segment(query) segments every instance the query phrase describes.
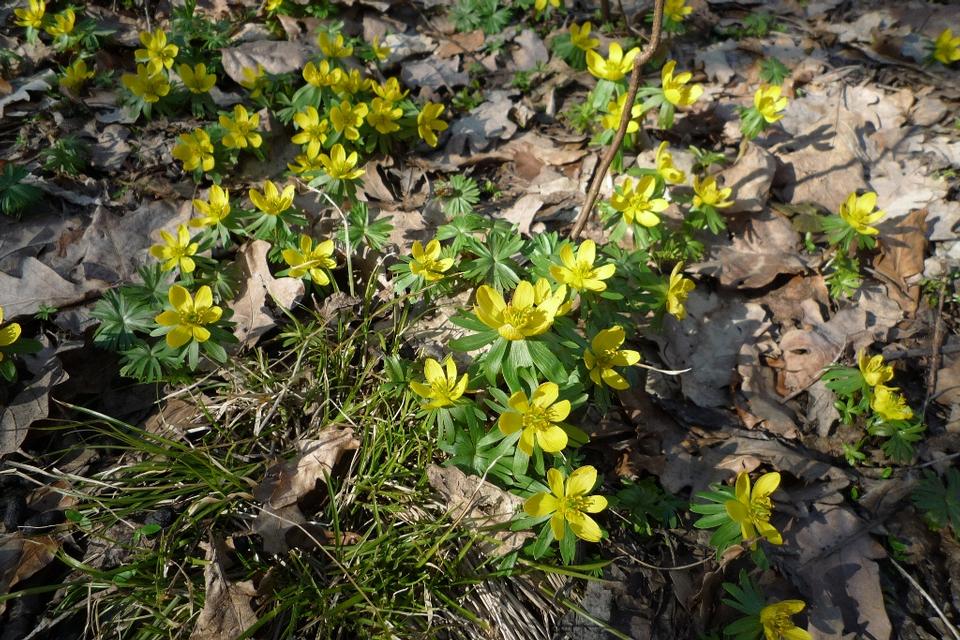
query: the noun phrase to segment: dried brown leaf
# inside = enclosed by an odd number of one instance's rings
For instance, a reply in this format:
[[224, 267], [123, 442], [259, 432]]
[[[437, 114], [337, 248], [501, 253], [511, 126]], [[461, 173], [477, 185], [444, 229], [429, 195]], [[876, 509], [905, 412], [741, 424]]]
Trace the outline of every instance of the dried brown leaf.
[[262, 240], [255, 240], [243, 245], [238, 253], [237, 262], [240, 266], [243, 285], [236, 297], [229, 305], [234, 312], [233, 321], [237, 323], [234, 332], [243, 345], [252, 345], [264, 334], [277, 325], [267, 306], [268, 293], [274, 303], [289, 310], [304, 293], [305, 289], [303, 281], [297, 278], [284, 277], [279, 279], [272, 276], [267, 260], [270, 244]]
[[201, 547], [205, 548], [207, 565], [204, 570], [205, 588], [204, 604], [190, 638], [194, 640], [233, 640], [241, 635], [257, 621], [257, 617], [251, 606], [252, 599], [258, 594], [251, 581], [231, 582], [226, 575], [226, 551], [223, 542], [211, 538], [210, 543], [201, 543]]

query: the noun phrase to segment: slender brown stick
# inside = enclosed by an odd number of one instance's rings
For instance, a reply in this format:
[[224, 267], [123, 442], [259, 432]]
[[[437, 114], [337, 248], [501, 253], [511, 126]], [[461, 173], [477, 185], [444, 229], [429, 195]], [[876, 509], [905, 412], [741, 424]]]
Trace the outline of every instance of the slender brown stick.
[[591, 181], [583, 207], [570, 233], [570, 238], [576, 240], [583, 230], [589, 218], [596, 203], [602, 183], [617, 151], [625, 138], [627, 128], [632, 116], [632, 109], [639, 87], [642, 67], [653, 57], [660, 44], [664, 4], [664, 0], [655, 0], [654, 14], [651, 38], [644, 50], [635, 59], [629, 82], [625, 104], [617, 131], [608, 149], [602, 158], [599, 166]]

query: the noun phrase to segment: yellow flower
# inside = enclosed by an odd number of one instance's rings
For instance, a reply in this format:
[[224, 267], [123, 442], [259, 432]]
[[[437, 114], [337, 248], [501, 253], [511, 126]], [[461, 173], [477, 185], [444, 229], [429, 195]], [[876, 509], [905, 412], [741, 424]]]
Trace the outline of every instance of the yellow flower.
[[795, 625], [790, 618], [804, 609], [806, 605], [802, 600], [785, 600], [764, 607], [760, 612], [759, 616], [766, 640], [812, 640], [811, 634]]
[[[618, 130], [623, 111], [626, 101], [627, 95], [625, 94], [614, 101], [609, 102], [606, 107], [606, 115], [603, 116], [601, 123], [604, 128], [613, 131]], [[626, 131], [628, 134], [637, 132], [641, 126], [635, 118], [639, 118], [643, 113], [642, 105], [634, 103], [631, 109], [631, 120], [629, 120]]]
[[72, 8], [68, 8], [53, 17], [54, 22], [44, 30], [54, 38], [67, 36], [72, 33], [75, 25], [75, 14]]
[[345, 46], [345, 41], [343, 35], [338, 33], [332, 41], [328, 32], [321, 32], [317, 38], [317, 43], [325, 57], [334, 59], [348, 57], [353, 54], [353, 46]]
[[411, 381], [410, 386], [413, 391], [428, 401], [423, 404], [424, 408], [431, 409], [453, 406], [466, 390], [469, 378], [468, 374], [463, 374], [458, 381], [456, 364], [449, 355], [445, 361], [446, 373], [439, 362], [432, 358], [427, 358], [424, 365], [425, 383]]
[[357, 69], [353, 69], [349, 73], [343, 72], [334, 88], [339, 94], [351, 96], [367, 89], [373, 85], [373, 81], [366, 77]]
[[658, 173], [662, 176], [665, 182], [673, 184], [684, 184], [686, 177], [684, 172], [676, 168], [673, 162], [672, 154], [666, 150], [668, 145], [668, 141], [663, 141], [659, 146], [656, 155], [656, 164]]
[[124, 86], [146, 103], [157, 103], [161, 97], [168, 95], [170, 89], [170, 84], [165, 75], [161, 73], [151, 74], [148, 70], [146, 65], [138, 64], [136, 74], [123, 74], [121, 79]]
[[174, 147], [172, 151], [173, 157], [181, 161], [185, 171], [193, 171], [199, 167], [204, 171], [211, 171], [214, 167], [215, 161], [213, 153], [214, 149], [208, 134], [203, 129], [199, 128], [190, 133], [181, 134], [178, 138], [179, 142]]
[[960, 60], [960, 36], [954, 37], [951, 29], [947, 28], [939, 35], [934, 44], [934, 52], [933, 57], [938, 61], [945, 65]]
[[323, 60], [317, 65], [312, 62], [308, 62], [304, 67], [302, 74], [305, 81], [314, 86], [319, 87], [324, 87], [336, 85], [341, 81], [342, 71], [334, 66], [327, 60]]
[[79, 58], [64, 69], [64, 74], [59, 80], [59, 85], [75, 93], [79, 91], [87, 80], [93, 78], [95, 74], [93, 70], [88, 70], [86, 63], [83, 59]]
[[283, 0], [267, 0], [264, 4], [264, 11], [269, 12], [274, 12], [278, 10], [282, 4]]
[[521, 281], [516, 287], [511, 301], [508, 305], [500, 292], [485, 284], [477, 289], [474, 311], [480, 321], [492, 329], [496, 329], [500, 336], [508, 340], [520, 340], [542, 334], [549, 330], [553, 323], [559, 309], [566, 297], [566, 288], [563, 284], [548, 298], [539, 304], [536, 303], [536, 294], [534, 286], [529, 281]]
[[783, 118], [783, 111], [787, 108], [788, 102], [787, 98], [781, 96], [782, 88], [777, 85], [761, 85], [756, 92], [754, 96], [754, 106], [767, 123], [773, 123], [778, 121]]
[[719, 189], [716, 180], [714, 176], [708, 176], [701, 181], [698, 177], [694, 177], [693, 185], [695, 194], [693, 200], [694, 207], [700, 207], [704, 205], [711, 206], [718, 209], [732, 206], [734, 202], [728, 199], [732, 192], [732, 188], [728, 188]]
[[401, 89], [398, 79], [395, 77], [391, 77], [381, 84], [372, 83], [372, 91], [385, 101], [391, 103], [397, 102], [406, 96], [409, 91]]
[[184, 85], [191, 93], [200, 94], [209, 92], [214, 86], [216, 82], [216, 76], [211, 73], [207, 73], [206, 65], [202, 63], [198, 63], [192, 67], [187, 64], [181, 64], [178, 68], [178, 73]]
[[222, 308], [213, 305], [212, 293], [210, 287], [205, 285], [198, 289], [195, 300], [186, 288], [180, 285], [174, 285], [169, 288], [168, 299], [174, 310], [167, 310], [156, 316], [155, 320], [159, 325], [173, 327], [166, 335], [166, 344], [172, 348], [178, 348], [193, 340], [199, 343], [207, 341], [210, 337], [210, 332], [205, 326], [216, 322], [222, 316]]
[[190, 226], [196, 228], [210, 226], [215, 226], [223, 222], [230, 213], [231, 209], [229, 202], [229, 192], [217, 185], [212, 185], [210, 188], [207, 202], [196, 198], [192, 202], [193, 206], [202, 216], [198, 218], [192, 218], [189, 222]]
[[287, 185], [281, 194], [276, 185], [270, 180], [264, 181], [263, 194], [252, 188], [248, 191], [248, 196], [256, 208], [265, 214], [277, 216], [283, 213], [292, 207], [296, 188], [292, 185]]
[[692, 77], [692, 72], [683, 72], [675, 76], [673, 72], [677, 64], [675, 60], [670, 60], [664, 66], [661, 71], [662, 87], [664, 95], [667, 101], [676, 106], [690, 106], [703, 94], [703, 87], [697, 84], [687, 86]]
[[367, 115], [369, 109], [365, 103], [360, 103], [353, 107], [349, 100], [342, 100], [340, 104], [331, 108], [330, 113], [330, 120], [336, 133], [343, 133], [346, 139], [352, 141], [359, 139], [359, 133], [358, 128], [362, 125], [364, 117]]
[[655, 227], [660, 221], [657, 214], [668, 208], [669, 204], [665, 199], [659, 198], [650, 199], [656, 188], [656, 181], [653, 176], [647, 175], [640, 178], [635, 187], [632, 178], [626, 178], [620, 188], [611, 198], [611, 206], [622, 213], [627, 224], [637, 223], [646, 227]]
[[554, 315], [556, 317], [561, 317], [567, 315], [572, 309], [572, 301], [563, 302], [566, 297], [566, 285], [562, 284], [555, 290], [552, 287], [550, 281], [546, 278], [539, 278], [534, 284], [534, 304], [538, 306], [543, 304], [555, 296], [560, 302]]
[[162, 268], [167, 271], [178, 267], [182, 273], [192, 273], [195, 269], [195, 262], [191, 256], [195, 255], [199, 247], [198, 243], [192, 242], [186, 225], [181, 224], [178, 228], [176, 237], [164, 230], [159, 231], [164, 244], [153, 245], [148, 252], [155, 258], [164, 262]]
[[641, 51], [637, 46], [624, 55], [620, 43], [610, 43], [607, 60], [595, 51], [586, 51], [586, 61], [590, 73], [599, 79], [604, 79], [616, 82], [622, 79], [631, 72], [634, 60]]
[[293, 173], [298, 175], [303, 173], [316, 171], [323, 168], [318, 149], [317, 155], [311, 155], [304, 153], [296, 155], [293, 163], [288, 163], [288, 169]]
[[158, 29], [152, 32], [140, 32], [139, 39], [145, 48], [135, 50], [135, 60], [139, 63], [143, 62], [147, 63], [147, 70], [152, 74], [158, 74], [163, 68], [170, 69], [179, 50], [175, 44], [167, 44], [167, 36], [163, 30]]
[[334, 250], [334, 244], [332, 240], [325, 240], [314, 246], [313, 241], [307, 234], [300, 235], [299, 250], [287, 248], [282, 251], [283, 260], [290, 266], [289, 275], [295, 278], [300, 278], [309, 274], [311, 281], [320, 286], [327, 286], [331, 281], [325, 270], [336, 268], [336, 262], [331, 257]]
[[566, 419], [570, 412], [571, 406], [568, 400], [557, 401], [559, 390], [555, 383], [549, 382], [540, 385], [529, 400], [523, 391], [516, 391], [508, 400], [508, 405], [512, 410], [502, 414], [498, 421], [499, 430], [506, 436], [522, 429], [518, 445], [521, 451], [532, 457], [535, 441], [544, 452], [553, 453], [561, 451], [566, 447], [568, 440], [566, 432], [556, 424]]
[[428, 282], [438, 281], [444, 277], [444, 273], [450, 269], [454, 262], [453, 258], [441, 258], [441, 247], [438, 240], [432, 239], [424, 248], [420, 241], [414, 241], [412, 248], [412, 259], [410, 263], [410, 272], [415, 275], [420, 276]]
[[631, 366], [640, 361], [640, 355], [637, 351], [620, 349], [625, 339], [625, 332], [619, 325], [600, 331], [592, 340], [590, 347], [585, 350], [583, 357], [592, 381], [597, 385], [605, 384], [616, 390], [624, 390], [629, 388], [629, 382], [612, 367], [619, 366]]
[[294, 144], [307, 145], [306, 152], [308, 157], [316, 157], [327, 138], [327, 132], [329, 128], [329, 122], [325, 119], [321, 120], [317, 109], [312, 106], [306, 106], [303, 110], [295, 114], [293, 118], [295, 124], [301, 131], [293, 136], [291, 140]]
[[365, 172], [364, 168], [355, 169], [358, 159], [358, 154], [353, 150], [348, 156], [342, 144], [337, 143], [331, 148], [329, 156], [325, 154], [319, 154], [319, 160], [328, 176], [335, 180], [355, 180], [362, 176]]
[[880, 232], [874, 227], [870, 226], [885, 217], [885, 211], [881, 210], [874, 211], [878, 195], [874, 192], [868, 192], [859, 197], [852, 192], [841, 206], [838, 215], [845, 221], [858, 233], [862, 235], [876, 235]]
[[886, 421], [910, 420], [913, 416], [912, 409], [907, 405], [904, 396], [897, 392], [896, 388], [888, 387], [882, 384], [878, 384], [874, 388], [870, 404], [873, 411]]
[[592, 27], [591, 23], [588, 21], [579, 26], [574, 23], [570, 25], [569, 30], [571, 43], [582, 51], [587, 52], [597, 48], [600, 44], [599, 39], [591, 38], [590, 34]]
[[372, 126], [381, 134], [388, 134], [399, 130], [400, 126], [395, 121], [401, 117], [403, 113], [402, 109], [378, 97], [371, 99], [369, 112], [366, 117], [368, 123]]
[[44, 0], [29, 0], [27, 9], [15, 9], [14, 12], [17, 18], [16, 25], [24, 27], [37, 29], [41, 28], [46, 6]]
[[685, 4], [686, 0], [666, 0], [664, 8], [664, 16], [670, 20], [677, 23], [682, 22], [684, 17], [692, 13], [693, 9]]
[[673, 269], [670, 275], [666, 296], [666, 311], [675, 317], [679, 320], [683, 320], [686, 316], [686, 311], [684, 304], [689, 294], [695, 287], [695, 283], [690, 279], [684, 278], [681, 272], [682, 268], [682, 263], [677, 263]]
[[892, 365], [884, 365], [883, 356], [878, 354], [870, 358], [865, 352], [861, 352], [858, 357], [858, 363], [860, 371], [864, 379], [869, 386], [874, 387], [889, 381], [893, 378], [893, 369]]
[[392, 50], [387, 45], [381, 45], [379, 36], [374, 36], [371, 45], [371, 49], [373, 54], [376, 59], [382, 62], [387, 60]]
[[219, 123], [227, 132], [222, 141], [225, 147], [233, 149], [242, 149], [247, 147], [258, 148], [262, 142], [262, 137], [256, 130], [259, 125], [259, 114], [249, 114], [243, 105], [238, 104], [234, 106], [233, 118], [222, 113], [219, 117]]
[[[737, 477], [735, 489], [736, 500], [725, 501], [725, 508], [731, 519], [740, 525], [742, 538], [746, 541], [755, 538], [758, 534], [774, 545], [782, 545], [782, 536], [769, 522], [773, 507], [770, 495], [778, 488], [781, 478], [778, 472], [768, 473], [761, 476], [752, 490], [749, 474], [742, 472]], [[755, 540], [750, 547], [756, 548]]]
[[551, 515], [550, 525], [555, 539], [562, 540], [565, 536], [566, 524], [569, 524], [574, 535], [589, 542], [599, 542], [603, 536], [599, 525], [586, 513], [598, 513], [607, 507], [607, 500], [601, 495], [587, 495], [593, 488], [597, 480], [597, 473], [595, 467], [587, 465], [579, 468], [572, 472], [565, 482], [562, 473], [553, 467], [547, 471], [547, 478], [551, 493], [540, 492], [525, 501], [523, 509], [527, 514], [535, 517]]
[[417, 117], [418, 133], [421, 139], [425, 141], [430, 147], [436, 147], [438, 143], [438, 138], [436, 133], [447, 129], [448, 124], [440, 118], [445, 108], [443, 104], [433, 103], [427, 103], [420, 112]]
[[[548, 3], [548, 0], [535, 0], [535, 11], [539, 13], [540, 12], [544, 11]], [[560, 8], [560, 0], [549, 0], [550, 5], [555, 8]]]
[[[0, 348], [10, 346], [18, 340], [21, 334], [21, 326], [17, 323], [11, 323], [6, 326], [0, 326]], [[4, 315], [3, 307], [0, 307], [0, 325], [3, 325]], [[2, 361], [4, 356], [1, 350], [0, 353], [0, 361]]]
[[566, 244], [561, 248], [559, 254], [562, 265], [550, 265], [550, 273], [557, 282], [567, 285], [576, 291], [585, 291], [600, 292], [606, 290], [606, 285], [603, 281], [615, 275], [616, 268], [615, 264], [608, 264], [598, 267], [594, 267], [596, 256], [596, 246], [594, 241], [587, 239], [580, 245], [575, 256], [571, 244]]
[[254, 99], [261, 97], [263, 90], [266, 86], [267, 80], [264, 67], [258, 63], [256, 68], [248, 67], [243, 67], [241, 71], [243, 79], [238, 82], [243, 87], [250, 91], [250, 97]]

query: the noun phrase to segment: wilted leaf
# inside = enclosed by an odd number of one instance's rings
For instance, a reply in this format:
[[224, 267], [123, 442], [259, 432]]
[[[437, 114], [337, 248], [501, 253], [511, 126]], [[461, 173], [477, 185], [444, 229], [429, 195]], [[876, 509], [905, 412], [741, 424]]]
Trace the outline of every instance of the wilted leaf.
[[243, 68], [249, 68], [255, 71], [258, 65], [262, 65], [266, 72], [272, 74], [279, 74], [291, 72], [299, 73], [308, 60], [311, 54], [311, 49], [300, 43], [285, 41], [259, 40], [261, 41], [249, 42], [233, 47], [221, 49], [224, 71], [234, 82], [239, 83], [244, 80]]
[[237, 262], [240, 266], [243, 285], [235, 298], [229, 305], [234, 312], [232, 320], [237, 323], [234, 332], [243, 345], [252, 345], [264, 334], [274, 327], [276, 323], [267, 306], [268, 293], [276, 305], [289, 309], [305, 292], [303, 280], [287, 277], [277, 279], [272, 276], [266, 259], [271, 245], [264, 240], [255, 240], [243, 245], [238, 254]]
[[48, 68], [41, 71], [28, 78], [14, 82], [14, 91], [0, 97], [0, 117], [4, 117], [4, 109], [9, 105], [18, 102], [31, 100], [31, 92], [44, 92], [49, 90], [55, 86], [56, 78], [56, 74], [53, 70]]
[[241, 635], [258, 620], [251, 606], [251, 601], [257, 594], [252, 581], [230, 582], [226, 575], [225, 565], [226, 550], [222, 542], [211, 538], [210, 543], [199, 543], [206, 551], [205, 557], [207, 564], [204, 570], [205, 589], [204, 604], [190, 638], [194, 640], [233, 640]]
[[49, 394], [53, 387], [65, 381], [70, 377], [63, 370], [59, 361], [55, 359], [50, 362], [42, 373], [27, 384], [26, 388], [16, 395], [7, 407], [0, 412], [0, 456], [16, 452], [27, 435], [31, 424], [48, 416], [49, 410]]
[[923, 273], [926, 244], [926, 210], [920, 209], [897, 221], [895, 226], [885, 229], [880, 241], [880, 255], [873, 264], [877, 272], [887, 276], [893, 284], [886, 289], [896, 300], [905, 313], [911, 314], [915, 311], [919, 301], [920, 291], [918, 276]]
[[[49, 536], [25, 536], [19, 533], [0, 534], [0, 596], [6, 595], [15, 586], [49, 564], [53, 559], [60, 544], [57, 540]], [[6, 606], [6, 601], [0, 601], [0, 616], [4, 613]]]

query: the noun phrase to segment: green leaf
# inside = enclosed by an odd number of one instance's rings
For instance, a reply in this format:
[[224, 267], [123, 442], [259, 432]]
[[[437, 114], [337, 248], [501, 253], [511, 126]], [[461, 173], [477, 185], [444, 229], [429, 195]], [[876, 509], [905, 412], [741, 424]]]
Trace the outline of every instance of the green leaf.
[[923, 512], [926, 520], [934, 529], [938, 529], [950, 526], [956, 537], [960, 531], [960, 472], [955, 468], [949, 468], [945, 475], [945, 484], [931, 471], [925, 469], [923, 478], [919, 482], [911, 497], [917, 508]]

